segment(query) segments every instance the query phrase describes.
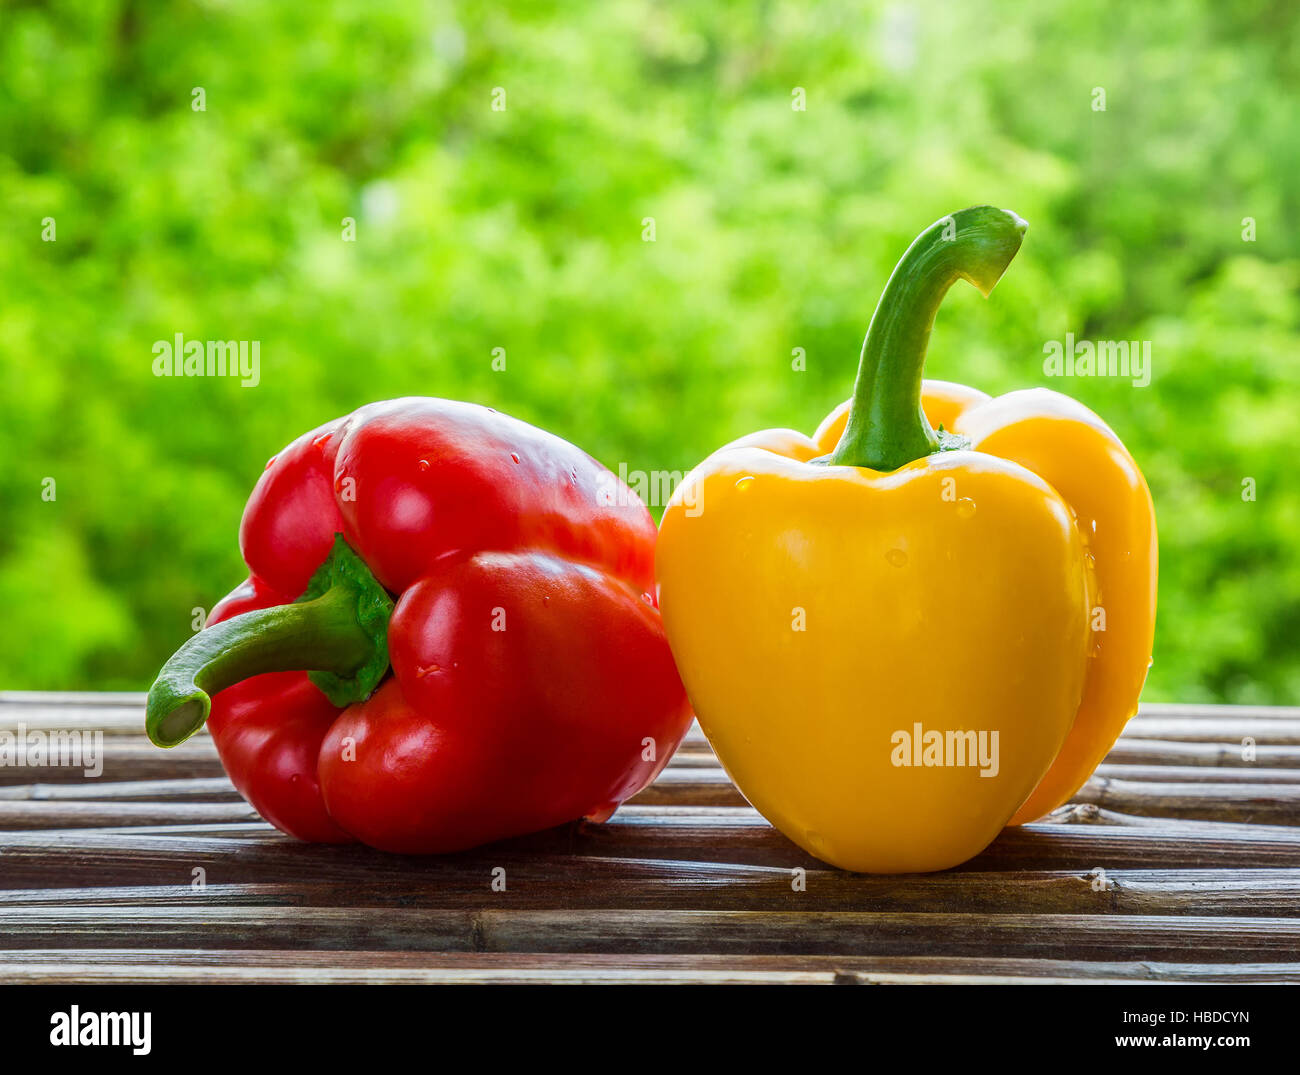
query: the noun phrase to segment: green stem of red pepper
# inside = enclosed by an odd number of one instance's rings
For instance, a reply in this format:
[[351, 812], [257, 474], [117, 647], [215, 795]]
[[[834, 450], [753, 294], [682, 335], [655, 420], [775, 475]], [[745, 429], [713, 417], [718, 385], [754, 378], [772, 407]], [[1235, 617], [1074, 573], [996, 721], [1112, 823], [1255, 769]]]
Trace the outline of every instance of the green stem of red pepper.
[[958, 439], [935, 433], [921, 409], [921, 394], [924, 360], [935, 315], [948, 289], [959, 279], [967, 279], [987, 297], [1018, 250], [1027, 226], [1015, 213], [981, 205], [957, 212], [934, 223], [913, 242], [896, 266], [879, 300], [864, 342], [847, 425], [837, 447], [825, 462], [887, 471], [946, 448], [963, 446]]
[[343, 706], [370, 696], [390, 666], [385, 637], [394, 602], [339, 534], [330, 555], [314, 575], [306, 591], [296, 602], [241, 614], [198, 632], [168, 659], [149, 693], [146, 710], [146, 730], [153, 743], [166, 747], [178, 745], [200, 729], [210, 713], [210, 695], [252, 676], [275, 671], [308, 670], [313, 683], [336, 705]]

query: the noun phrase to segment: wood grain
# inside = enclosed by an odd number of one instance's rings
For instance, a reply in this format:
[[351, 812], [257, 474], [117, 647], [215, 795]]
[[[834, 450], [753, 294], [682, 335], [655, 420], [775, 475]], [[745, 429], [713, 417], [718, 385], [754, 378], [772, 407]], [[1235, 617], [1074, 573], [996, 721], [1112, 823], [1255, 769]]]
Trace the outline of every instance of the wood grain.
[[[257, 818], [229, 784], [206, 733], [171, 752], [156, 750], [141, 736], [143, 695], [0, 693], [0, 732], [101, 733], [103, 772], [97, 779], [66, 765], [0, 766], [0, 980], [16, 982], [648, 982], [809, 983], [1300, 982], [1300, 708], [1145, 705], [1073, 804], [1039, 823], [1005, 831], [984, 854], [942, 874], [881, 877], [848, 874], [823, 865], [773, 830], [730, 782], [697, 726], [657, 781], [602, 826], [578, 822], [451, 857], [400, 858], [357, 846], [310, 846], [291, 841]], [[505, 891], [491, 888], [496, 869], [504, 870]]]
[[948, 954], [976, 957], [984, 953], [1054, 959], [1112, 958], [1119, 951], [1129, 960], [1176, 960], [1189, 950], [1199, 950], [1205, 962], [1288, 961], [1300, 947], [1300, 920], [1280, 918], [1175, 916], [902, 913], [797, 911], [791, 912], [641, 909], [597, 910], [505, 910], [481, 905], [454, 909], [319, 907], [170, 907], [164, 916], [151, 907], [128, 906], [0, 907], [0, 932], [9, 948], [48, 947], [57, 942], [76, 948], [119, 947], [288, 948], [322, 950], [361, 948], [406, 951], [451, 951], [722, 954], [923, 955], [939, 949]]
[[265, 950], [113, 949], [69, 951], [55, 950], [0, 951], [0, 977], [22, 983], [90, 982], [219, 983], [491, 983], [646, 984], [688, 982], [708, 984], [793, 983], [824, 984], [1004, 984], [1166, 982], [1245, 984], [1300, 982], [1300, 963], [1214, 964], [1145, 962], [1067, 961], [997, 957], [799, 956], [780, 955], [499, 953]]

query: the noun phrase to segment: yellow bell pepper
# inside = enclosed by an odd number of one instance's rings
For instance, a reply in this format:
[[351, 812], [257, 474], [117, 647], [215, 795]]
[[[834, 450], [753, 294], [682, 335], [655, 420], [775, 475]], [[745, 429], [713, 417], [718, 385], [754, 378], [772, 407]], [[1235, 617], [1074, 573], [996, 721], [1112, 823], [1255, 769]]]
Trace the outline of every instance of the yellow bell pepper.
[[1065, 396], [1039, 388], [991, 398], [972, 388], [921, 378], [935, 312], [951, 284], [963, 277], [988, 295], [1019, 248], [1026, 224], [1011, 212], [981, 206], [943, 218], [914, 241], [889, 280], [868, 330], [852, 399], [830, 415], [812, 438], [784, 428], [751, 434], [715, 452], [686, 477], [664, 512], [657, 552], [660, 601], [668, 639], [702, 727], [739, 790], [771, 823], [812, 855], [846, 869], [878, 873], [938, 870], [958, 864], [983, 850], [1006, 824], [1034, 820], [1063, 803], [1081, 787], [1134, 712], [1150, 661], [1156, 599], [1156, 530], [1147, 483], [1117, 436], [1092, 412]]

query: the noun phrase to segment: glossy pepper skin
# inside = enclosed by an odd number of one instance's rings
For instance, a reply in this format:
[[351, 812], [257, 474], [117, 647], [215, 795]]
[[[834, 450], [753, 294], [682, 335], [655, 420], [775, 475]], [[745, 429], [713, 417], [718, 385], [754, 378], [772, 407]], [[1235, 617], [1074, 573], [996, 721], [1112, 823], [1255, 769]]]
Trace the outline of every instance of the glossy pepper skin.
[[1064, 802], [1083, 784], [1133, 714], [1149, 663], [1155, 611], [1156, 531], [1150, 495], [1140, 472], [1114, 433], [1097, 416], [1065, 396], [1039, 389], [994, 398], [962, 385], [922, 381], [922, 363], [936, 309], [951, 283], [963, 277], [988, 294], [1021, 244], [1025, 222], [1001, 210], [980, 206], [945, 218], [919, 237], [892, 275], [868, 332], [853, 400], [834, 411], [811, 438], [788, 429], [755, 433], [715, 452], [687, 477], [664, 513], [657, 556], [660, 599], [670, 643], [703, 729], [740, 790], [774, 825], [811, 854], [849, 870], [883, 873], [932, 871], [956, 865], [981, 852], [1005, 825], [1035, 819]]
[[215, 608], [206, 627], [168, 662], [150, 694], [146, 728], [160, 746], [184, 741], [206, 719], [233, 784], [267, 820], [296, 838], [324, 842], [360, 841], [383, 850], [411, 853], [449, 852], [587, 817], [602, 819], [658, 775], [693, 717], [666, 642], [653, 593], [654, 521], [628, 488], [582, 451], [554, 436], [482, 406], [414, 397], [370, 405], [298, 438], [270, 462], [247, 504], [239, 539], [251, 577]]

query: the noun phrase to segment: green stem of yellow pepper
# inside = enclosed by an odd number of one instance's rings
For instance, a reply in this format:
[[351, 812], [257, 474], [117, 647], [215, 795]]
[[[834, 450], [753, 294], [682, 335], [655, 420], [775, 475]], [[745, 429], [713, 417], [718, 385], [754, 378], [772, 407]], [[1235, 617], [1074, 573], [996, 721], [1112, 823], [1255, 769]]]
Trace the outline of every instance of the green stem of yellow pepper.
[[1013, 212], [980, 205], [954, 213], [930, 226], [915, 240], [897, 264], [881, 296], [864, 341], [846, 429], [828, 463], [889, 471], [949, 446], [930, 426], [922, 410], [921, 394], [924, 360], [935, 315], [947, 291], [959, 278], [968, 280], [987, 297], [1020, 247], [1027, 224]]

